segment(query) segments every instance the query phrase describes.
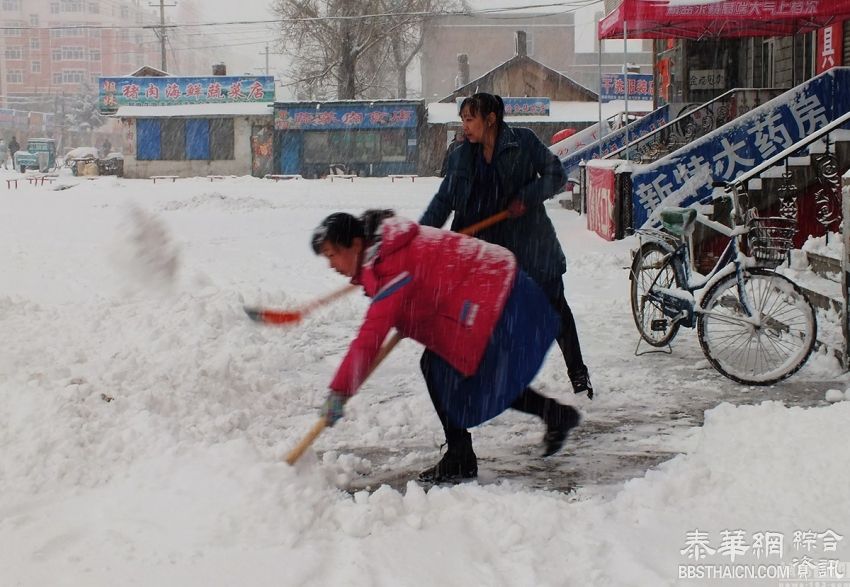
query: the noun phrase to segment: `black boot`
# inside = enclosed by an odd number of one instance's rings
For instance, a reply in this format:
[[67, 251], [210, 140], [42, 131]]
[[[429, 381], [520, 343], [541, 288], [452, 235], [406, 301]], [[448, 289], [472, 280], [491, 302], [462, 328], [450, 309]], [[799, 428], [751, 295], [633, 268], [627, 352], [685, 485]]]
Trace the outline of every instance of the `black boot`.
[[570, 378], [574, 393], [578, 394], [586, 391], [588, 399], [593, 399], [593, 389], [587, 369], [585, 367], [582, 371], [576, 374], [570, 374]]
[[477, 458], [472, 448], [471, 435], [463, 429], [462, 434], [458, 433], [458, 438], [447, 438], [448, 446], [447, 451], [436, 465], [420, 473], [419, 480], [430, 483], [454, 483], [464, 479], [469, 479], [477, 477]]
[[557, 404], [557, 408], [552, 409], [546, 416], [547, 430], [544, 436], [544, 452], [542, 456], [547, 457], [552, 455], [559, 451], [563, 446], [570, 430], [580, 423], [581, 417], [578, 411], [572, 406]]

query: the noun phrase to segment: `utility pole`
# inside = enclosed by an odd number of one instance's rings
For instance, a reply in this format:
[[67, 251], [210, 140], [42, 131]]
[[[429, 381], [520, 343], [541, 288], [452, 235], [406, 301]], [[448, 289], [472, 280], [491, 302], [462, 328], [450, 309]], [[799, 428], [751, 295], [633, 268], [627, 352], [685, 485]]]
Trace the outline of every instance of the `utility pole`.
[[265, 75], [268, 76], [269, 74], [269, 47], [268, 43], [266, 43], [264, 52], [260, 52], [259, 55], [265, 55]]
[[[160, 18], [160, 24], [158, 36], [160, 40], [161, 48], [161, 69], [163, 72], [167, 72], [167, 63], [166, 48], [167, 36], [165, 24], [165, 13], [164, 9], [167, 7], [175, 7], [177, 4], [165, 4], [165, 0], [159, 0]], [[149, 6], [155, 7], [157, 5], [149, 3]]]

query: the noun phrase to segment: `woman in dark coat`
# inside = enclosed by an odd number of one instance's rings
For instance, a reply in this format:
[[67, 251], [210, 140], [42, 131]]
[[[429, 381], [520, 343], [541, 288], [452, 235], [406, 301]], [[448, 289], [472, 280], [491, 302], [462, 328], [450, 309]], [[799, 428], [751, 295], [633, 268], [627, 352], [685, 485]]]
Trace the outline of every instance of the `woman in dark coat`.
[[[500, 97], [485, 93], [479, 93], [465, 99], [461, 104], [460, 115], [467, 140], [449, 156], [446, 176], [420, 220], [421, 225], [442, 227], [453, 211], [454, 215], [451, 229], [456, 231], [480, 221], [505, 209], [509, 210], [512, 218], [478, 233], [477, 237], [506, 248], [514, 253], [522, 269], [539, 285], [561, 317], [562, 328], [557, 340], [562, 351], [572, 385], [576, 393], [586, 391], [591, 399], [593, 391], [587, 368], [583, 361], [574, 319], [564, 294], [563, 275], [566, 270], [566, 259], [543, 203], [562, 189], [567, 179], [560, 161], [528, 128], [511, 128], [504, 121], [504, 105]], [[430, 359], [426, 351], [422, 361], [422, 370], [427, 370]]]

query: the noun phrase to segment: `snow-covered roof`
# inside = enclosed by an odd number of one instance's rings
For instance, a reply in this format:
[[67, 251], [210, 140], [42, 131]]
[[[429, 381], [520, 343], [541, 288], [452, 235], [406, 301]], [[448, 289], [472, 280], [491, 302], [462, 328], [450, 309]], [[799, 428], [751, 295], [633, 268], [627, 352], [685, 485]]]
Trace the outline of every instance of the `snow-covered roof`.
[[114, 116], [129, 118], [186, 117], [193, 116], [260, 116], [273, 114], [271, 103], [224, 103], [190, 104], [167, 106], [120, 106]]
[[[599, 102], [553, 101], [550, 105], [550, 116], [505, 116], [505, 122], [519, 124], [526, 122], [599, 122]], [[458, 103], [434, 103], [428, 104], [428, 123], [435, 124], [459, 123]], [[607, 118], [621, 112], [625, 111], [625, 101], [616, 100], [602, 104], [602, 118]], [[653, 110], [651, 101], [628, 101], [629, 112], [649, 112]]]

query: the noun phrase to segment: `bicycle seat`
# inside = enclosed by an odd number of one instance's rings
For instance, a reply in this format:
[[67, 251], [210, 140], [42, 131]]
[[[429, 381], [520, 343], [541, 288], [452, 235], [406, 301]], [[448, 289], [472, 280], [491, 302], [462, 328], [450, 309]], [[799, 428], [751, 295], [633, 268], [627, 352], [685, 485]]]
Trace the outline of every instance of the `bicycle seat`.
[[697, 211], [692, 208], [686, 208], [672, 207], [661, 210], [661, 220], [664, 228], [673, 234], [681, 236], [688, 232], [697, 216]]

